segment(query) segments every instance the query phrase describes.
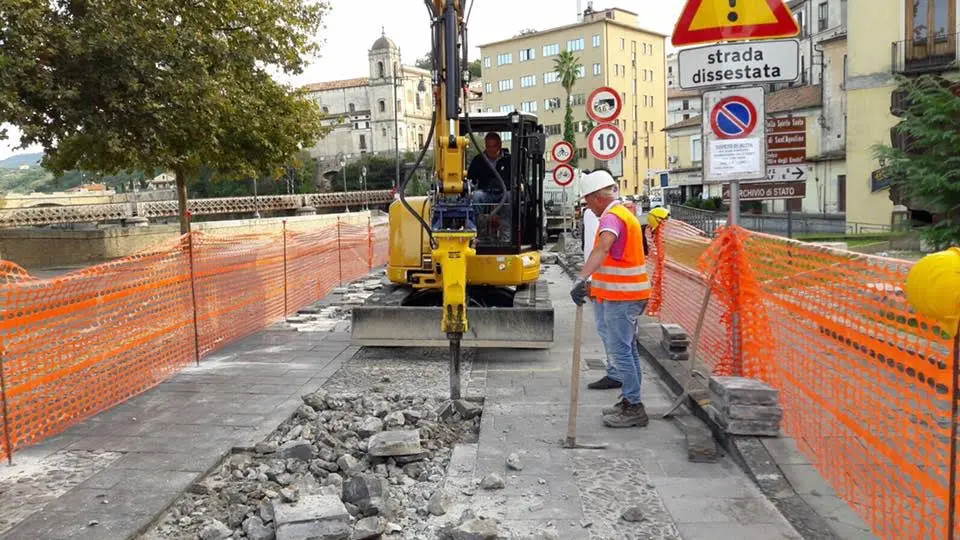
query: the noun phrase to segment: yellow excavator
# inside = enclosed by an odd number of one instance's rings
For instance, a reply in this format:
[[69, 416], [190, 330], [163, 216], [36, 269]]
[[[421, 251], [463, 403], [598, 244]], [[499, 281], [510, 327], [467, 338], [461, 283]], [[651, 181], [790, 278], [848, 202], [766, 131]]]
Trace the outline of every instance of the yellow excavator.
[[[554, 313], [546, 285], [541, 278], [540, 252], [546, 238], [543, 198], [546, 135], [536, 116], [525, 112], [471, 114], [467, 108], [468, 46], [463, 0], [426, 0], [432, 31], [434, 113], [430, 133], [414, 166], [399, 185], [399, 198], [389, 208], [389, 258], [387, 276], [391, 284], [352, 311], [352, 341], [358, 345], [380, 347], [425, 347], [450, 346], [450, 399], [460, 399], [461, 347], [542, 349], [553, 346]], [[467, 178], [467, 147], [472, 145], [501, 188], [487, 191], [498, 194], [497, 200], [478, 196], [474, 179]], [[435, 150], [435, 177], [428, 196], [406, 197], [405, 190], [425, 157], [431, 140]], [[510, 155], [508, 174], [502, 174], [477, 142], [477, 134], [498, 133]]]

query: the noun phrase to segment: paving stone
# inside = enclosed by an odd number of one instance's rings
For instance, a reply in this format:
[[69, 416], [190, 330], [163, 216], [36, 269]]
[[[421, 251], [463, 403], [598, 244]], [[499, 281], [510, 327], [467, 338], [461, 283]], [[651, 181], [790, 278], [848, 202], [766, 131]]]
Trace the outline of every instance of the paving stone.
[[737, 405], [723, 404], [720, 409], [720, 413], [728, 420], [779, 421], [783, 418], [783, 409], [778, 405]]
[[775, 437], [780, 435], [780, 422], [772, 420], [737, 420], [739, 419], [728, 420], [721, 417], [719, 422], [728, 435], [753, 436], [762, 436]]
[[308, 538], [314, 538], [322, 540], [343, 540], [349, 537], [351, 530], [351, 518], [346, 508], [341, 500], [334, 496], [312, 495], [304, 497], [293, 503], [274, 504], [274, 519], [276, 523], [276, 540], [304, 540]]
[[385, 457], [411, 455], [422, 453], [419, 430], [393, 430], [375, 434], [371, 436], [368, 445], [368, 452], [371, 456], [380, 457]]
[[721, 404], [732, 405], [777, 405], [779, 393], [775, 388], [759, 380], [739, 377], [728, 377], [712, 376], [710, 380], [709, 387], [718, 397]]

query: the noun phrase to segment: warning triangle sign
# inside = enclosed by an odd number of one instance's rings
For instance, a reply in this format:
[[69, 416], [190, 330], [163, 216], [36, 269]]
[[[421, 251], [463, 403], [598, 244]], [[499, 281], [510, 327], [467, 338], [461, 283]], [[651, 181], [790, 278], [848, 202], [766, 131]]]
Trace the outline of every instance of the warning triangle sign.
[[792, 37], [799, 34], [799, 26], [783, 0], [687, 0], [685, 7], [676, 25], [672, 38], [672, 45], [678, 46], [725, 41]]

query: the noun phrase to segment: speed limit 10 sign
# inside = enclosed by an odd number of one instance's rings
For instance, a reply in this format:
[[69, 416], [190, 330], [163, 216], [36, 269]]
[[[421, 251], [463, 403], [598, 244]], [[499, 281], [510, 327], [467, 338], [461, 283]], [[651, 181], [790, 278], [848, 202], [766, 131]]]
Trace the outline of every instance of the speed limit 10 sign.
[[588, 145], [590, 153], [599, 160], [609, 160], [614, 158], [623, 150], [624, 144], [624, 136], [622, 132], [615, 124], [600, 124], [592, 130], [588, 139]]

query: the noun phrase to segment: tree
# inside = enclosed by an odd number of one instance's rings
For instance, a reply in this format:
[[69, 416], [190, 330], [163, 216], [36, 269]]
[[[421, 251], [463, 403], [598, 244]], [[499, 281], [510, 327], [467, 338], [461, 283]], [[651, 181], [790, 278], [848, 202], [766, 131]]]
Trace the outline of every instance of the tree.
[[187, 4], [179, 0], [16, 0], [17, 9], [3, 10], [0, 82], [0, 121], [17, 125], [22, 132], [21, 145], [41, 144], [45, 151], [44, 166], [56, 174], [73, 168], [109, 174], [124, 170], [172, 170], [176, 174], [182, 231], [187, 232], [186, 211], [187, 182], [205, 166], [239, 178], [263, 174], [324, 134], [321, 112], [303, 92], [276, 81], [270, 73], [301, 74], [307, 58], [319, 49], [313, 39], [330, 4], [323, 0], [212, 0]]
[[[422, 69], [429, 70], [433, 70], [432, 61], [432, 52], [428, 52], [422, 57], [418, 58], [415, 62], [415, 67]], [[480, 59], [475, 59], [468, 64], [468, 69], [472, 79], [480, 79], [482, 75], [482, 71]]]
[[891, 178], [892, 189], [900, 191], [908, 207], [927, 211], [935, 216], [935, 225], [922, 231], [925, 239], [937, 248], [960, 244], [960, 155], [957, 151], [960, 146], [960, 84], [947, 82], [932, 76], [922, 76], [914, 79], [900, 78], [900, 87], [906, 99], [900, 115], [903, 119], [893, 132], [901, 142], [895, 146], [879, 145], [874, 147], [874, 156], [887, 161], [884, 174]]
[[[554, 66], [559, 78], [561, 85], [566, 92], [566, 106], [564, 124], [564, 140], [576, 147], [575, 128], [574, 124], [571, 97], [572, 90], [579, 76], [582, 65], [579, 58], [569, 51], [562, 51], [554, 61]], [[578, 159], [575, 153], [570, 165], [574, 167], [578, 167]]]

